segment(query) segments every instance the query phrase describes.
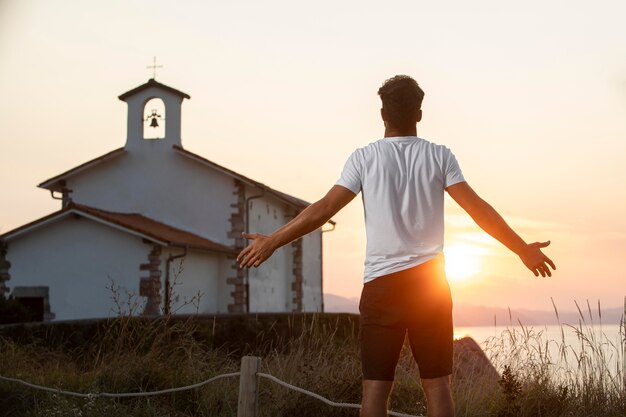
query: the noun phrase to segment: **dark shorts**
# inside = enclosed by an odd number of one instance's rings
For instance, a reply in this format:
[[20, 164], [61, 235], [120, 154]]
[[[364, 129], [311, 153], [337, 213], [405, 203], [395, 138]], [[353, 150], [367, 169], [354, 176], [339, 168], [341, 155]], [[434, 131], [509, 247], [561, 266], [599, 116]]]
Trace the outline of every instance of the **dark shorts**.
[[421, 378], [436, 378], [452, 374], [452, 353], [453, 337], [452, 302], [449, 287], [445, 277], [444, 262], [441, 256], [427, 262], [411, 268], [376, 278], [364, 285], [359, 306], [360, 312], [360, 341], [363, 379], [394, 381], [395, 370], [407, 332], [413, 356], [418, 365]]

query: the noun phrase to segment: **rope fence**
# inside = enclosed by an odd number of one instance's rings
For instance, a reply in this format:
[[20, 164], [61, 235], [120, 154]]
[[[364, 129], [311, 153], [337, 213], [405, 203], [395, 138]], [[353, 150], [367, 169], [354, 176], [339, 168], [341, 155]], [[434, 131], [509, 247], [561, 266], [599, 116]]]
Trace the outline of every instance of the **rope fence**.
[[239, 372], [222, 374], [192, 385], [155, 391], [128, 393], [98, 393], [100, 392], [86, 394], [38, 385], [27, 382], [19, 379], [0, 376], [0, 380], [17, 383], [28, 387], [48, 392], [83, 398], [107, 397], [112, 398], [123, 398], [136, 397], [151, 396], [183, 391], [197, 388], [220, 379], [239, 376]]
[[[195, 389], [220, 379], [240, 377], [237, 417], [258, 417], [258, 382], [260, 378], [264, 378], [284, 387], [316, 399], [332, 407], [360, 409], [360, 404], [336, 402], [311, 391], [292, 385], [270, 374], [260, 372], [260, 358], [245, 355], [242, 359], [240, 372], [221, 374], [192, 385], [154, 391], [126, 393], [108, 393], [104, 392], [88, 393], [81, 393], [38, 385], [20, 379], [0, 376], [0, 381], [4, 381], [19, 384], [31, 388], [47, 392], [83, 398], [94, 398], [101, 397], [118, 398], [143, 397], [159, 395]], [[392, 411], [388, 411], [388, 415], [399, 417], [423, 417]]]
[[[286, 382], [279, 379], [272, 375], [264, 373], [257, 373], [257, 376], [261, 377], [266, 378], [280, 385], [292, 390], [314, 398], [325, 403], [326, 404], [333, 407], [361, 409], [361, 404], [335, 402], [315, 393], [299, 387], [294, 386]], [[391, 416], [404, 417], [422, 417], [388, 410], [387, 414]]]

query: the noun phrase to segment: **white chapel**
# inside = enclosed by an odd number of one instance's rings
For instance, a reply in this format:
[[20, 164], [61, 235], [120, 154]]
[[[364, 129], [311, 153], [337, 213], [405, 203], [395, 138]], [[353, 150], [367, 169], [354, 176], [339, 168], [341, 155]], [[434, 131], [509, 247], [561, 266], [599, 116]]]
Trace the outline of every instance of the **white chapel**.
[[184, 148], [181, 139], [181, 106], [191, 96], [152, 79], [118, 97], [128, 105], [127, 136], [124, 146], [42, 182], [39, 187], [49, 191], [51, 197], [59, 200], [60, 210], [0, 235], [0, 292], [25, 304], [43, 321], [109, 317], [120, 312], [120, 306], [151, 316], [162, 314], [208, 314], [262, 312], [323, 312], [322, 259], [322, 229], [317, 230], [280, 249], [258, 269], [241, 270], [234, 259], [246, 243], [240, 234], [245, 231], [270, 233], [288, 221], [307, 206], [307, 202], [278, 191], [217, 164]]

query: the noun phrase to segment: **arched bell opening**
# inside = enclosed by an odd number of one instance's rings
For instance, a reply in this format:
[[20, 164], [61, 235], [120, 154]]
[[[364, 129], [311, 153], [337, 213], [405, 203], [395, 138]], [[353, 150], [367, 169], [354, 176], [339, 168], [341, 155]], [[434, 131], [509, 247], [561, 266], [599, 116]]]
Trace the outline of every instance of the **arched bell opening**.
[[152, 140], [157, 139], [163, 139], [165, 136], [165, 125], [166, 121], [165, 114], [165, 106], [163, 100], [159, 98], [152, 98], [145, 103], [143, 114], [143, 139], [148, 139]]

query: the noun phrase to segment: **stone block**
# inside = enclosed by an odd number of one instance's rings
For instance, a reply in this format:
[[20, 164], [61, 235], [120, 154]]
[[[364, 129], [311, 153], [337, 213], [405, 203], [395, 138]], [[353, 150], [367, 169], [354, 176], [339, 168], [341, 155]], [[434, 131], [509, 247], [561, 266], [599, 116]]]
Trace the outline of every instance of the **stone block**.
[[143, 312], [142, 315], [147, 316], [156, 316], [160, 314], [159, 307], [159, 305], [154, 303], [147, 303]]
[[235, 291], [236, 292], [231, 292], [231, 295], [235, 304], [243, 304], [245, 301], [243, 294], [243, 293]]
[[150, 293], [150, 289], [148, 285], [144, 283], [143, 279], [141, 282], [140, 280], [140, 285], [139, 292], [140, 296], [148, 296]]
[[230, 277], [226, 279], [227, 284], [232, 285], [242, 284], [243, 282], [243, 280], [239, 277]]
[[160, 290], [161, 286], [160, 281], [149, 278], [141, 278], [140, 283], [140, 296], [145, 296], [150, 297], [158, 294]]
[[242, 305], [229, 304], [228, 307], [229, 314], [230, 313], [243, 313], [244, 311], [244, 306]]
[[232, 228], [238, 230], [243, 230], [245, 225], [243, 219], [239, 216], [235, 216], [237, 217], [231, 217], [229, 220], [230, 223]]

